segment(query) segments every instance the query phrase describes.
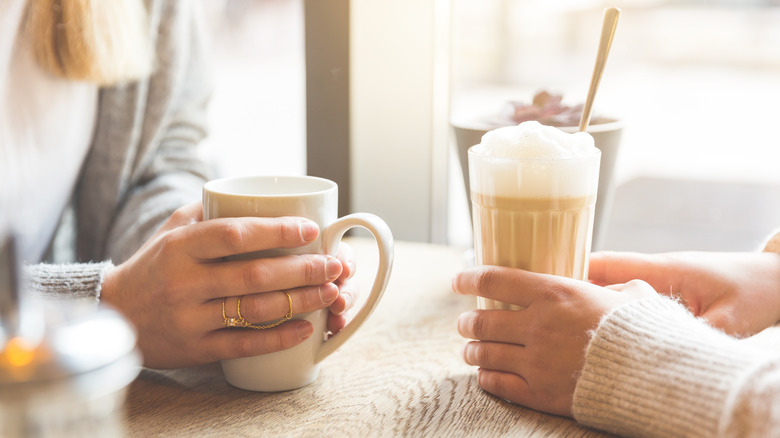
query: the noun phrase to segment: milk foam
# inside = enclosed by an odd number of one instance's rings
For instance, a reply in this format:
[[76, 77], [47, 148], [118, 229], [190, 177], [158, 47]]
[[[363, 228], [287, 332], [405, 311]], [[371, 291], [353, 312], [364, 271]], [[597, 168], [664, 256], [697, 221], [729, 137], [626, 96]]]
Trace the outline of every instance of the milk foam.
[[480, 144], [471, 148], [469, 155], [471, 190], [490, 196], [511, 197], [576, 197], [594, 195], [597, 191], [600, 154], [590, 134], [581, 132], [571, 134], [554, 127], [542, 125], [534, 120], [514, 126], [499, 128], [488, 132], [483, 136]]
[[544, 125], [536, 121], [527, 121], [515, 126], [502, 127], [488, 132], [483, 136], [480, 144], [486, 155], [492, 156], [514, 158], [542, 158], [547, 159], [585, 157], [595, 154], [594, 138], [586, 132], [567, 133], [557, 128]]

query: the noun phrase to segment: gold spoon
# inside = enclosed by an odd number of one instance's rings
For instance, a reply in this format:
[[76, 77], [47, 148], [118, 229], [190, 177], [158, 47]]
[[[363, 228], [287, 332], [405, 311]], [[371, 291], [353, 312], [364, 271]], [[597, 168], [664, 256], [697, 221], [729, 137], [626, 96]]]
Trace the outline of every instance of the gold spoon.
[[593, 102], [601, 79], [612, 42], [621, 10], [618, 8], [608, 8], [604, 10], [604, 18], [598, 51], [595, 65], [579, 126], [579, 131], [583, 132], [587, 131], [590, 120]]

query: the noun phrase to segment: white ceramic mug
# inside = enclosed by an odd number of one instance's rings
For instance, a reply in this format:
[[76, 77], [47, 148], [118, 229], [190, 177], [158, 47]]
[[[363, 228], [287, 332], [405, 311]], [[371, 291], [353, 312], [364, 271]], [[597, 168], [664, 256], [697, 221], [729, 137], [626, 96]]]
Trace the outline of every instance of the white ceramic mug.
[[226, 217], [270, 217], [295, 216], [310, 219], [320, 226], [320, 235], [315, 241], [303, 247], [265, 251], [251, 254], [252, 257], [270, 257], [291, 254], [310, 254], [317, 253], [335, 255], [342, 237], [346, 231], [354, 227], [366, 228], [375, 237], [379, 251], [379, 264], [373, 286], [364, 304], [351, 321], [338, 333], [328, 338], [327, 325], [328, 309], [295, 315], [295, 319], [306, 319], [314, 325], [314, 334], [302, 343], [290, 349], [259, 356], [225, 360], [221, 362], [226, 379], [233, 386], [248, 390], [273, 392], [295, 389], [312, 383], [318, 376], [320, 362], [350, 338], [371, 314], [379, 302], [388, 283], [393, 261], [393, 238], [390, 229], [382, 219], [369, 213], [357, 213], [337, 218], [338, 188], [335, 182], [322, 178], [306, 176], [249, 176], [208, 181], [203, 188], [203, 206], [204, 220]]

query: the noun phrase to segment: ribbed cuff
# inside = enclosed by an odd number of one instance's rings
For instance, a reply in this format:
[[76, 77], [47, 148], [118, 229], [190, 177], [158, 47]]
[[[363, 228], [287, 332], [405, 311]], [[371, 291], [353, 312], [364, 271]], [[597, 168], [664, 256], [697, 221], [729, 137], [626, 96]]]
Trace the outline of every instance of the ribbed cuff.
[[585, 365], [574, 394], [573, 416], [583, 424], [622, 435], [635, 436], [718, 436], [726, 426], [741, 384], [764, 360], [766, 353], [743, 344], [696, 319], [681, 305], [664, 297], [658, 296], [636, 301], [620, 307], [602, 320], [588, 348]]
[[114, 266], [110, 261], [100, 263], [66, 264], [42, 264], [26, 266], [24, 272], [26, 281], [25, 286], [32, 293], [42, 297], [75, 299], [98, 302], [104, 277], [107, 271]]
[[779, 230], [769, 238], [763, 247], [763, 252], [773, 252], [780, 253], [780, 230]]

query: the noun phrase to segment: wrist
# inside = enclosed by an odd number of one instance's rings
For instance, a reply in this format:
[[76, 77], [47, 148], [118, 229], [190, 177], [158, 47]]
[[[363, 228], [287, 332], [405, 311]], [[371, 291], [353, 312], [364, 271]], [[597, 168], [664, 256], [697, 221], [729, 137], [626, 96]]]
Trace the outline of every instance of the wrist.
[[114, 305], [115, 298], [119, 282], [117, 278], [119, 269], [113, 265], [106, 269], [103, 275], [97, 298], [102, 303]]

